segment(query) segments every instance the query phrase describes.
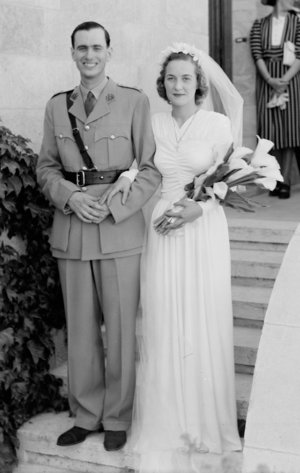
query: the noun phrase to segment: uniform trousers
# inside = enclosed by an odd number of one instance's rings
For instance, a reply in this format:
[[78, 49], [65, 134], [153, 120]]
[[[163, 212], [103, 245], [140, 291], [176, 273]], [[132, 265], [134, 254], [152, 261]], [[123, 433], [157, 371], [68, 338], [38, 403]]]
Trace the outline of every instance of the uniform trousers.
[[[76, 418], [75, 425], [90, 430], [97, 430], [102, 422], [105, 430], [126, 430], [130, 427], [135, 383], [135, 337], [136, 317], [139, 301], [140, 277], [140, 255], [90, 261], [58, 259], [58, 265], [63, 294], [67, 322], [69, 402], [71, 411]], [[105, 359], [101, 329], [102, 313], [104, 319], [107, 341], [107, 351]]]

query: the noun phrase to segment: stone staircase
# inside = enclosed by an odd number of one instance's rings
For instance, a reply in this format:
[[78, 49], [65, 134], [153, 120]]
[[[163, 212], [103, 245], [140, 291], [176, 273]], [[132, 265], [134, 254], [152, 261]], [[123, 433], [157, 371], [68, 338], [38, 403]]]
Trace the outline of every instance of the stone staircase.
[[[282, 260], [284, 252], [296, 226], [295, 222], [277, 222], [248, 219], [238, 219], [230, 218], [229, 223], [230, 237], [232, 253], [232, 288], [234, 323], [234, 343], [236, 382], [236, 393], [238, 418], [242, 421], [246, 419], [255, 361], [265, 314], [272, 288]], [[20, 463], [14, 473], [100, 473], [127, 472], [134, 467], [133, 461], [123, 452], [108, 453], [103, 448], [101, 434], [90, 435], [83, 444], [64, 449], [56, 446], [56, 438], [63, 431], [72, 426], [73, 422], [66, 413], [55, 414], [51, 413], [38, 416], [23, 426], [19, 432], [20, 444], [19, 455]], [[223, 464], [232, 464], [232, 473], [241, 471], [242, 453], [232, 453], [223, 456], [209, 454], [201, 456], [201, 472], [223, 473]], [[66, 394], [67, 371], [65, 363], [55, 370], [55, 374], [64, 380], [63, 390]]]

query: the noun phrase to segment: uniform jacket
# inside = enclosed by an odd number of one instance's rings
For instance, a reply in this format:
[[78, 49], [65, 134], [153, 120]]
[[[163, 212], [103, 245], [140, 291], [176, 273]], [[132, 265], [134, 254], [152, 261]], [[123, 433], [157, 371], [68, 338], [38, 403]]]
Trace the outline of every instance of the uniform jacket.
[[[136, 89], [120, 86], [109, 80], [90, 115], [86, 117], [82, 96], [79, 87], [75, 88], [71, 96], [73, 103], [69, 111], [75, 116], [82, 139], [94, 163], [99, 170], [127, 170], [136, 158], [139, 171], [132, 185], [126, 205], [121, 205], [121, 194], [116, 195], [112, 200], [110, 206], [111, 215], [99, 224], [87, 224], [78, 219], [76, 214], [66, 212], [66, 204], [73, 191], [78, 191], [78, 186], [63, 178], [63, 171], [78, 171], [83, 168], [84, 163], [74, 139], [66, 105], [66, 93], [59, 94], [50, 99], [46, 107], [44, 126], [44, 135], [37, 166], [37, 179], [45, 195], [55, 207], [54, 219], [50, 241], [53, 253], [56, 257], [86, 260], [105, 257], [112, 253], [116, 255], [140, 252], [143, 243], [145, 224], [141, 209], [159, 185], [161, 177], [153, 162], [155, 147], [151, 124], [148, 99], [145, 94]], [[101, 195], [109, 184], [87, 186], [87, 192], [94, 195]]]

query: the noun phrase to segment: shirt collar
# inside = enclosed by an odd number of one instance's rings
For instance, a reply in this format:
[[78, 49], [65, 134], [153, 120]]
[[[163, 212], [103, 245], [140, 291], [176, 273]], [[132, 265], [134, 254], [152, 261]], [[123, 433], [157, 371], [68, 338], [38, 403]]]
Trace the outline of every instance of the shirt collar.
[[79, 87], [82, 94], [83, 100], [85, 101], [89, 92], [91, 91], [97, 100], [100, 96], [108, 81], [108, 79], [106, 76], [103, 81], [95, 87], [92, 89], [88, 89], [81, 83]]

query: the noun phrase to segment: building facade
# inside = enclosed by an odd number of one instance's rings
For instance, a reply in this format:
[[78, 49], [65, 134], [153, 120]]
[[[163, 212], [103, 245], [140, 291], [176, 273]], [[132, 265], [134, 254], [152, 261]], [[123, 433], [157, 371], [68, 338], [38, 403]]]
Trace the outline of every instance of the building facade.
[[[79, 76], [70, 54], [70, 35], [75, 26], [83, 21], [92, 20], [102, 23], [109, 31], [112, 39], [113, 55], [107, 72], [116, 82], [141, 88], [148, 94], [153, 112], [166, 109], [167, 105], [157, 96], [155, 83], [159, 68], [158, 61], [161, 50], [174, 41], [182, 41], [194, 44], [205, 51], [209, 52], [209, 0], [129, 0], [0, 0], [0, 81], [2, 89], [0, 96], [0, 117], [2, 125], [6, 126], [14, 132], [30, 139], [34, 150], [38, 152], [42, 136], [43, 118], [46, 101], [55, 93], [73, 88], [78, 82]], [[234, 0], [226, 0], [232, 9], [232, 78], [245, 100], [244, 141], [246, 145], [253, 146], [255, 139], [255, 72], [247, 39], [240, 42], [235, 40], [248, 37], [250, 27], [255, 18], [266, 13], [269, 9], [260, 5], [260, 1]]]

